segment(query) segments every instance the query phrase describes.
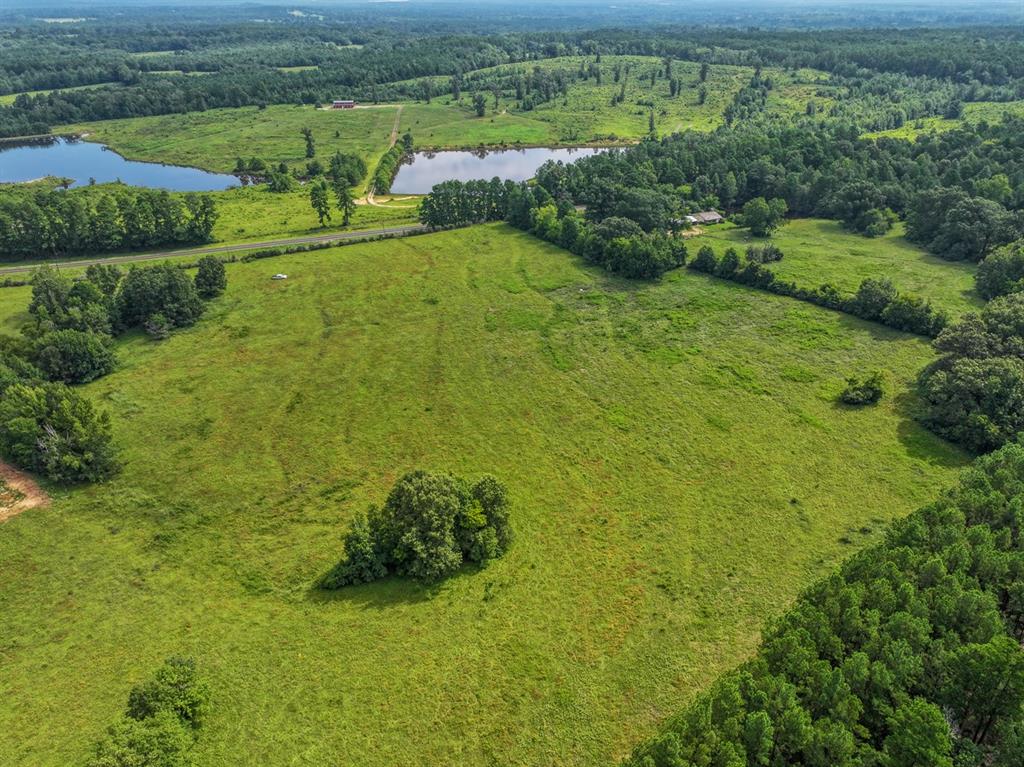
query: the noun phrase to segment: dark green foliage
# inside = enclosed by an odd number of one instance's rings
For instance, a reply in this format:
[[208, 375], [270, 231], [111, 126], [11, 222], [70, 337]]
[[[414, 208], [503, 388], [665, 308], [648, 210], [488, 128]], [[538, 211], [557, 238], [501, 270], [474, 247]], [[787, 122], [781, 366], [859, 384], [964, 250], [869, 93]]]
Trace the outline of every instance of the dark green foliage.
[[109, 727], [104, 737], [94, 746], [92, 754], [85, 763], [86, 767], [189, 767], [188, 753], [194, 742], [193, 734], [170, 712], [163, 713], [141, 720], [128, 717], [123, 717]]
[[208, 195], [186, 195], [184, 201], [164, 191], [125, 187], [111, 193], [94, 194], [76, 190], [56, 191], [14, 187], [0, 189], [0, 260], [58, 258], [104, 252], [138, 249], [164, 245], [204, 242], [208, 240], [217, 216], [213, 198]]
[[713, 250], [710, 246], [705, 245], [700, 248], [696, 258], [689, 264], [690, 268], [704, 273], [713, 274], [717, 269], [718, 262]]
[[325, 180], [321, 179], [310, 182], [309, 187], [309, 196], [310, 204], [317, 216], [321, 227], [325, 226], [327, 222], [331, 220], [331, 207], [329, 197], [329, 189]]
[[945, 437], [977, 452], [991, 450], [1013, 440], [1024, 427], [1024, 294], [1016, 293], [992, 300], [979, 315], [969, 314], [940, 334], [934, 344], [944, 356], [923, 371], [918, 382], [919, 393], [925, 404], [923, 420], [928, 427]]
[[449, 181], [435, 185], [421, 203], [419, 216], [421, 222], [434, 228], [454, 227], [505, 219], [509, 214], [509, 205], [517, 185], [510, 181], [503, 182], [496, 177], [488, 181], [471, 181], [467, 182]]
[[987, 256], [981, 263], [976, 274], [977, 291], [987, 300], [1021, 290], [1024, 286], [1024, 239], [999, 248]]
[[939, 188], [921, 193], [907, 212], [907, 237], [913, 241], [921, 243], [931, 251], [948, 260], [980, 261], [996, 248], [1021, 236], [1021, 223], [1000, 204], [981, 197], [971, 197], [960, 188]]
[[97, 411], [89, 401], [62, 384], [51, 383], [39, 385], [16, 383], [7, 387], [0, 399], [0, 453], [19, 466], [59, 482], [94, 482], [109, 478], [118, 468], [112, 444], [109, 414], [104, 411]]
[[202, 298], [213, 298], [220, 295], [226, 290], [227, 284], [226, 270], [223, 262], [215, 256], [208, 255], [201, 258], [198, 262], [198, 269], [194, 279], [195, 286], [198, 293]]
[[744, 204], [742, 211], [742, 223], [749, 228], [753, 235], [761, 237], [768, 236], [782, 225], [788, 207], [784, 199], [776, 198], [767, 201], [762, 197], [757, 197]]
[[888, 278], [868, 278], [862, 281], [855, 296], [851, 299], [848, 306], [851, 313], [868, 320], [880, 320], [887, 307], [895, 300], [898, 294], [896, 287]]
[[85, 767], [186, 767], [192, 763], [189, 753], [195, 743], [202, 720], [208, 706], [209, 692], [207, 685], [198, 675], [192, 659], [170, 658], [158, 670], [154, 677], [131, 691], [125, 715], [109, 727], [105, 735], [96, 745]]
[[182, 722], [193, 728], [198, 728], [201, 724], [208, 705], [209, 692], [205, 682], [199, 677], [194, 659], [173, 657], [166, 660], [151, 679], [133, 688], [128, 699], [127, 715], [140, 721], [166, 711], [172, 713]]
[[740, 259], [737, 251], [733, 248], [728, 248], [721, 259], [717, 264], [714, 272], [715, 276], [725, 279], [732, 279], [736, 274], [740, 267]]
[[33, 344], [32, 355], [33, 362], [50, 380], [71, 384], [85, 383], [112, 372], [116, 364], [110, 337], [93, 332], [70, 329], [62, 329], [44, 333], [36, 338]]
[[125, 276], [116, 295], [115, 309], [120, 327], [127, 328], [141, 327], [149, 318], [161, 313], [171, 327], [178, 328], [192, 326], [202, 313], [203, 305], [194, 283], [184, 271], [170, 264], [141, 267], [132, 267]]
[[[111, 332], [110, 297], [90, 279], [75, 281], [68, 280], [56, 267], [44, 266], [35, 271], [32, 278], [32, 297], [28, 309], [34, 320], [33, 332], [44, 332], [57, 329], [71, 329], [106, 334]], [[93, 272], [101, 278], [107, 275]]]
[[884, 385], [882, 373], [877, 370], [863, 377], [853, 376], [847, 379], [847, 384], [840, 396], [840, 401], [845, 404], [857, 406], [877, 403], [884, 394]]
[[435, 582], [453, 573], [467, 561], [482, 564], [503, 554], [511, 541], [507, 493], [504, 486], [492, 477], [486, 476], [473, 484], [447, 474], [431, 473], [420, 470], [406, 474], [393, 487], [383, 507], [373, 508], [365, 515], [358, 515], [344, 541], [344, 559], [320, 581], [322, 587], [332, 589], [351, 584], [370, 582], [391, 573], [409, 576], [425, 582]]
[[[809, 588], [792, 609], [767, 629], [756, 657], [720, 680], [711, 690], [669, 721], [661, 735], [639, 748], [627, 762], [628, 767], [703, 767], [764, 765], [784, 767], [926, 767], [952, 767], [954, 752], [959, 764], [983, 764], [1020, 753], [1019, 729], [1024, 721], [1024, 653], [1020, 604], [1014, 601], [1024, 563], [1020, 540], [1019, 508], [1024, 496], [1024, 445], [1013, 444], [979, 460], [963, 476], [958, 487], [903, 521], [895, 523], [882, 544], [857, 554], [837, 572]], [[961, 761], [973, 753], [977, 761]]]

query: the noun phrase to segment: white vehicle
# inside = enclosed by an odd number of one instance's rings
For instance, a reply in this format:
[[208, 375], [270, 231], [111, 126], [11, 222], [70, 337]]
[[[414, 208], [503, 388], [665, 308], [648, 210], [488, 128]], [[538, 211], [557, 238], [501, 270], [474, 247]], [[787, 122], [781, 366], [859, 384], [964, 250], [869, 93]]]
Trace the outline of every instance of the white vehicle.
[[280, 273], [273, 275], [272, 279], [275, 280], [283, 280], [287, 279], [287, 275], [285, 274]]

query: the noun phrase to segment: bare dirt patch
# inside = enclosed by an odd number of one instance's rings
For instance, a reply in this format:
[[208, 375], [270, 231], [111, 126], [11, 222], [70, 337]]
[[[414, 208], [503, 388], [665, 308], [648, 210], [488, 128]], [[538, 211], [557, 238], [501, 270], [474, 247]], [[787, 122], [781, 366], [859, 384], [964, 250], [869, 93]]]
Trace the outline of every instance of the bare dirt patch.
[[5, 463], [0, 460], [0, 523], [29, 509], [48, 506], [50, 502], [50, 498], [31, 476]]

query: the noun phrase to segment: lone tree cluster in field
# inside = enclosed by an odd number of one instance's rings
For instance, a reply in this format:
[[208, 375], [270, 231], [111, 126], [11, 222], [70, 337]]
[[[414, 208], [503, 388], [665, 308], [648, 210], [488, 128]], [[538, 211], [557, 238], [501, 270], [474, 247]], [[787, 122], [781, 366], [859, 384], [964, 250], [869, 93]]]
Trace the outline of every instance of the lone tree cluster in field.
[[371, 507], [368, 513], [357, 516], [344, 541], [344, 559], [322, 579], [321, 586], [330, 589], [377, 580], [391, 574], [406, 575], [425, 582], [435, 582], [455, 572], [466, 562], [482, 564], [503, 554], [510, 543], [509, 508], [506, 489], [495, 477], [486, 475], [474, 483], [446, 474], [418, 470], [406, 474], [393, 486], [383, 507]]
[[209, 688], [199, 674], [193, 659], [169, 658], [151, 679], [131, 689], [125, 714], [108, 728], [104, 736], [96, 745], [85, 767], [183, 767], [192, 763], [189, 756], [208, 708]]

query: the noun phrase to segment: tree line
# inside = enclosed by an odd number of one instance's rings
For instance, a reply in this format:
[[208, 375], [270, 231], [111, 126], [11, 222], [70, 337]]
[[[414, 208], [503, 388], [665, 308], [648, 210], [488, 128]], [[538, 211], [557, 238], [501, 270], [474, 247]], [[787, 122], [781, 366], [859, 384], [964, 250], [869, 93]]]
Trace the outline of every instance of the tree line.
[[1015, 767], [1024, 764], [1024, 557], [1019, 507], [1024, 500], [1024, 446], [1015, 442], [977, 460], [952, 489], [916, 513], [893, 524], [882, 543], [851, 557], [838, 572], [809, 587], [793, 608], [769, 627], [754, 658], [721, 678], [711, 690], [671, 718], [658, 736], [637, 749], [625, 763], [628, 767], [862, 767], [867, 764], [894, 767]]
[[98, 253], [135, 250], [167, 245], [202, 243], [210, 240], [218, 215], [214, 198], [207, 194], [190, 193], [179, 196], [164, 191], [131, 187], [116, 187], [113, 191], [88, 189], [59, 190], [15, 188], [0, 191], [0, 260], [14, 260], [70, 257]]

